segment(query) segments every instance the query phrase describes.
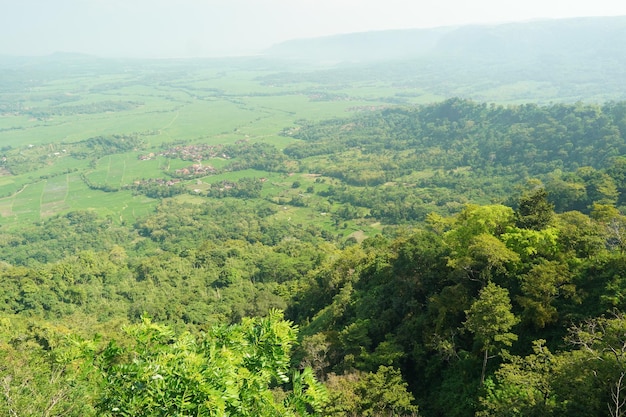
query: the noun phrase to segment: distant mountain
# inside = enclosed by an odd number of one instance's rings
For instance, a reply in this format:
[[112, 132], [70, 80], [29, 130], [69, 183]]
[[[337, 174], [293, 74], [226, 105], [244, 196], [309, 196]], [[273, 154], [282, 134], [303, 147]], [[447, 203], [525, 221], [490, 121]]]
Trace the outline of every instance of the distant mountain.
[[397, 97], [399, 103], [411, 96], [437, 97], [444, 98], [454, 96], [483, 101], [548, 103], [556, 101], [561, 102], [626, 100], [626, 16], [532, 21], [519, 23], [360, 33], [313, 39], [294, 40], [277, 45], [267, 51], [265, 56], [315, 64], [326, 64], [325, 68], [303, 73], [293, 73], [267, 78], [266, 82], [273, 84], [307, 82], [327, 83], [328, 87], [345, 85], [356, 82], [384, 82], [405, 89], [406, 93]]
[[626, 43], [626, 16], [621, 17], [600, 17], [534, 21], [493, 25], [479, 25], [425, 29], [382, 31], [347, 34], [318, 38], [292, 40], [278, 44], [266, 51], [266, 55], [283, 58], [328, 62], [369, 62], [393, 59], [408, 59], [441, 56], [463, 56], [472, 55], [477, 57], [507, 59], [511, 58], [548, 57], [552, 55], [577, 54], [591, 57], [600, 54], [612, 53], [619, 56], [623, 59], [626, 54], [623, 48]]
[[291, 40], [276, 45], [269, 49], [266, 54], [274, 57], [323, 62], [367, 62], [394, 59], [424, 56], [435, 50], [439, 42], [456, 28], [439, 28], [434, 29], [399, 30], [357, 33], [317, 38]]

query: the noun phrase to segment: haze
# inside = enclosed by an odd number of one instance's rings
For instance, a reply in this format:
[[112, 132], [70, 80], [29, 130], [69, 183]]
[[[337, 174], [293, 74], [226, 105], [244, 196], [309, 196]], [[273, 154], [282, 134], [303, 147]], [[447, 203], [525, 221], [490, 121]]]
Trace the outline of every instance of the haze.
[[0, 0], [3, 12], [0, 16], [0, 55], [44, 55], [60, 51], [83, 53], [107, 57], [167, 58], [246, 55], [259, 53], [270, 46], [286, 40], [364, 31], [432, 27], [482, 23], [496, 23], [551, 18], [626, 15], [626, 4], [623, 0], [577, 1], [528, 0], [524, 2], [504, 2], [496, 0], [439, 0], [436, 5], [431, 2], [398, 0], [110, 0]]

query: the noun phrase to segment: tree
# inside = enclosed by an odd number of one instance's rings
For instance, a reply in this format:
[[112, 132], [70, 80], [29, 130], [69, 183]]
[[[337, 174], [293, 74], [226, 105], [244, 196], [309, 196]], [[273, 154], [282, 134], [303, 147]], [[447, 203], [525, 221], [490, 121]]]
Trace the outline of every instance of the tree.
[[451, 229], [444, 233], [444, 242], [451, 248], [451, 254], [448, 262], [448, 266], [465, 271], [470, 278], [485, 282], [491, 277], [492, 271], [505, 272], [507, 264], [518, 261], [520, 257], [508, 248], [497, 238], [513, 225], [514, 213], [511, 208], [500, 205], [481, 206], [467, 205], [454, 219]]
[[621, 417], [626, 416], [626, 317], [619, 314], [612, 318], [601, 317], [588, 320], [581, 325], [573, 326], [570, 330], [569, 341], [580, 348], [588, 357], [587, 364], [592, 364], [593, 372], [602, 383], [610, 394], [607, 404], [611, 417]]
[[549, 324], [557, 321], [559, 314], [557, 308], [553, 303], [557, 298], [562, 297], [571, 299], [576, 297], [576, 288], [572, 281], [572, 275], [565, 263], [553, 262], [542, 260], [537, 264], [532, 266], [529, 272], [520, 276], [521, 281], [520, 286], [522, 293], [516, 300], [524, 309], [524, 318], [539, 328], [542, 328]]
[[70, 334], [67, 328], [36, 321], [28, 323], [28, 329], [22, 328], [21, 320], [2, 316], [0, 320], [0, 415], [11, 417], [26, 416], [36, 416], [49, 417], [56, 416], [79, 417], [97, 416], [91, 401], [98, 385], [92, 380], [96, 379], [90, 360], [85, 360], [84, 352], [92, 352], [96, 342], [91, 340], [86, 341]]
[[[97, 406], [103, 416], [181, 416], [186, 415], [209, 416], [303, 416], [316, 415], [326, 400], [325, 389], [314, 378], [309, 368], [288, 377], [291, 349], [296, 340], [296, 329], [290, 322], [283, 320], [281, 312], [273, 309], [266, 318], [245, 319], [239, 324], [226, 327], [216, 327], [204, 336], [197, 337], [187, 333], [177, 335], [169, 328], [144, 318], [141, 324], [125, 327], [126, 332], [132, 337], [132, 344], [125, 349], [112, 342], [99, 358], [99, 366], [105, 378], [103, 391]], [[272, 389], [288, 383], [294, 388], [286, 394], [275, 395]]]
[[[610, 165], [606, 170], [606, 172], [613, 180], [617, 188], [619, 195], [618, 203], [623, 204], [626, 200], [626, 158], [623, 156], [612, 158]], [[626, 131], [623, 133], [626, 134]]]
[[623, 254], [626, 250], [626, 216], [623, 216], [618, 209], [613, 206], [594, 203], [590, 216], [592, 218], [600, 224], [603, 225], [606, 232], [606, 247], [613, 249], [618, 249]]
[[594, 221], [589, 216], [577, 211], [573, 211], [564, 213], [558, 216], [558, 230], [559, 228], [558, 242], [561, 248], [561, 252], [566, 253], [570, 251], [577, 257], [582, 258], [589, 258], [595, 256], [605, 248], [606, 236], [606, 231], [601, 229], [601, 225]]
[[493, 358], [492, 353], [500, 346], [511, 346], [513, 341], [517, 340], [517, 335], [509, 332], [510, 329], [519, 322], [518, 318], [512, 313], [512, 309], [508, 291], [491, 282], [480, 291], [478, 298], [466, 312], [467, 319], [464, 324], [465, 329], [474, 334], [475, 340], [481, 347], [483, 354], [483, 362], [481, 376], [481, 383], [485, 381], [485, 376], [488, 359]]
[[477, 417], [497, 417], [520, 416], [529, 417], [533, 416], [540, 417], [550, 416], [562, 411], [563, 399], [559, 399], [555, 391], [553, 380], [555, 375], [564, 363], [564, 359], [552, 354], [545, 344], [545, 340], [538, 340], [533, 343], [533, 354], [523, 357], [513, 356], [495, 372], [494, 378], [489, 377], [485, 383], [485, 391], [479, 400], [481, 410], [477, 413]]
[[592, 203], [607, 204], [613, 205], [617, 202], [619, 194], [617, 187], [613, 179], [607, 174], [590, 167], [582, 167], [577, 170], [576, 174], [584, 180], [588, 199], [587, 207], [591, 209]]
[[331, 398], [324, 410], [324, 416], [343, 417], [362, 416], [366, 417], [391, 416], [417, 416], [418, 407], [413, 404], [414, 399], [412, 394], [407, 391], [407, 385], [404, 381], [399, 370], [392, 367], [380, 366], [377, 371], [367, 373], [355, 372], [339, 376], [330, 374], [327, 384], [331, 391]]
[[470, 268], [475, 268], [480, 271], [481, 281], [488, 281], [491, 277], [493, 272], [498, 273], [505, 273], [507, 264], [519, 262], [520, 258], [518, 254], [506, 247], [504, 243], [495, 237], [487, 234], [481, 234], [472, 239], [468, 248], [468, 253], [470, 260]]
[[548, 226], [552, 219], [554, 214], [554, 205], [548, 201], [548, 196], [546, 191], [543, 186], [524, 193], [518, 198], [518, 207], [515, 213], [516, 226], [520, 228], [536, 230], [541, 230]]

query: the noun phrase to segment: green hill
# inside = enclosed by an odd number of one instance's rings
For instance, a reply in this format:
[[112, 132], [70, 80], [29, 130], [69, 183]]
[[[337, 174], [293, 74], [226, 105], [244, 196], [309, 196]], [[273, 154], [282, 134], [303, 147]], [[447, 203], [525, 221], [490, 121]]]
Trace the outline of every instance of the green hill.
[[[621, 415], [626, 341], [626, 104], [624, 90], [623, 18], [599, 18], [368, 34], [294, 42], [275, 48], [276, 56], [201, 60], [106, 60], [69, 53], [37, 58], [0, 58], [0, 415], [130, 416], [389, 416]], [[316, 60], [315, 64], [297, 60], [293, 50]]]

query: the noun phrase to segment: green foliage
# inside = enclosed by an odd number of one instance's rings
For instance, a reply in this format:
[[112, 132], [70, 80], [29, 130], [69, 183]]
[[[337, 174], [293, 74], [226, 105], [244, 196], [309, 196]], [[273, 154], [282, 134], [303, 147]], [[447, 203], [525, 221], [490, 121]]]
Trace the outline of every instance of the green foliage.
[[[502, 196], [502, 186], [510, 180], [512, 173], [522, 174], [515, 181], [525, 182], [528, 177], [545, 176], [563, 169], [574, 175], [563, 180], [550, 182], [546, 189], [559, 210], [586, 209], [594, 200], [615, 201], [616, 189], [610, 176], [599, 171], [605, 159], [623, 153], [624, 145], [615, 126], [608, 105], [605, 113], [596, 106], [571, 105], [491, 107], [466, 100], [452, 99], [443, 102], [413, 109], [395, 108], [353, 118], [350, 123], [340, 119], [302, 126], [295, 135], [306, 142], [294, 144], [285, 150], [288, 155], [300, 159], [309, 159], [321, 155], [332, 155], [335, 162], [346, 160], [346, 166], [330, 170], [327, 165], [331, 158], [316, 158], [321, 162], [313, 169], [354, 185], [375, 185], [405, 175], [408, 170], [443, 169], [445, 174], [440, 173], [420, 179], [419, 184], [423, 187], [443, 187], [474, 196], [478, 195], [474, 189], [481, 180], [477, 177], [497, 175], [498, 180], [484, 183], [481, 188], [494, 190], [494, 196]], [[369, 177], [376, 169], [380, 171], [375, 182]], [[472, 171], [464, 175], [462, 167], [471, 167]], [[401, 159], [390, 158], [390, 152], [400, 155]], [[360, 172], [354, 170], [355, 159], [361, 168]], [[355, 153], [350, 149], [359, 145], [359, 151]], [[594, 146], [602, 142], [602, 150]], [[567, 189], [570, 184], [579, 189]], [[342, 151], [346, 158], [338, 158]]]
[[473, 334], [477, 343], [481, 346], [481, 350], [484, 354], [483, 367], [481, 381], [484, 381], [487, 362], [492, 352], [501, 346], [511, 346], [519, 337], [515, 334], [508, 331], [520, 321], [511, 311], [512, 308], [507, 290], [491, 282], [480, 291], [479, 298], [471, 305], [470, 309], [466, 311], [467, 319], [464, 324], [464, 328]]
[[[133, 340], [129, 347], [121, 347], [113, 343], [101, 354], [100, 368], [104, 377], [103, 393], [97, 405], [101, 415], [116, 416], [160, 416], [183, 415], [220, 416], [226, 415], [253, 416], [317, 415], [324, 403], [326, 396], [324, 389], [313, 377], [310, 369], [288, 378], [289, 359], [296, 336], [296, 330], [291, 323], [283, 320], [280, 312], [272, 311], [267, 318], [244, 319], [241, 324], [211, 329], [206, 335], [195, 336], [185, 333], [177, 335], [168, 328], [145, 319], [140, 324], [127, 327], [126, 331]], [[270, 388], [291, 382], [293, 389], [281, 403]]]
[[524, 229], [541, 230], [549, 225], [553, 217], [553, 213], [554, 205], [549, 202], [547, 192], [542, 188], [538, 188], [522, 195], [518, 200], [518, 206], [516, 212], [516, 226]]
[[78, 143], [73, 146], [70, 151], [74, 157], [81, 159], [89, 157], [98, 158], [106, 155], [118, 153], [123, 153], [131, 150], [135, 150], [143, 146], [143, 141], [136, 135], [129, 136], [121, 135], [115, 135], [107, 137], [103, 136], [94, 137]]
[[495, 378], [486, 380], [483, 395], [480, 399], [481, 409], [477, 416], [549, 416], [574, 415], [604, 415], [608, 412], [612, 416], [620, 416], [623, 412], [623, 380], [625, 371], [624, 338], [625, 321], [622, 316], [609, 318], [603, 317], [588, 320], [571, 328], [568, 340], [575, 350], [553, 353], [545, 346], [545, 340], [538, 340], [533, 343], [533, 353], [523, 357], [513, 356], [495, 372]]
[[329, 376], [327, 384], [332, 393], [328, 404], [324, 409], [324, 415], [342, 417], [357, 416], [393, 416], [404, 417], [417, 416], [418, 407], [413, 404], [414, 398], [407, 390], [407, 385], [402, 378], [400, 371], [392, 367], [380, 366], [376, 372], [364, 373], [353, 373], [340, 376], [334, 375]]
[[474, 237], [484, 234], [498, 236], [505, 232], [507, 228], [513, 224], [514, 218], [514, 213], [511, 208], [501, 205], [480, 206], [472, 205], [468, 205], [455, 217], [452, 224], [452, 228], [446, 235], [445, 239], [457, 252], [461, 253], [462, 247]]
[[97, 416], [92, 406], [96, 376], [90, 364], [89, 354], [93, 352], [96, 341], [86, 341], [69, 333], [68, 329], [61, 326], [54, 326], [44, 323], [31, 322], [24, 328], [24, 322], [15, 316], [5, 316], [0, 321], [0, 382], [1, 386], [0, 405], [0, 414], [8, 416]]
[[541, 328], [558, 320], [558, 311], [554, 303], [557, 298], [562, 297], [571, 299], [576, 297], [576, 290], [575, 286], [572, 282], [571, 274], [566, 264], [545, 261], [532, 266], [528, 273], [520, 276], [520, 288], [523, 294], [519, 296], [517, 300], [523, 309], [523, 313], [524, 319]]
[[529, 229], [520, 229], [516, 227], [509, 227], [506, 232], [500, 236], [506, 246], [518, 254], [523, 262], [529, 262], [536, 257], [553, 258], [559, 251], [558, 241], [560, 229], [552, 227], [548, 227], [540, 231]]
[[444, 234], [444, 241], [452, 248], [452, 254], [448, 263], [451, 267], [463, 271], [472, 279], [487, 281], [491, 278], [492, 273], [506, 273], [506, 265], [519, 261], [519, 255], [508, 248], [498, 237], [504, 233], [513, 223], [513, 209], [500, 205], [478, 207], [469, 205], [458, 214], [450, 226], [450, 230]]
[[[263, 73], [246, 60], [240, 62], [160, 63], [157, 70], [127, 62], [122, 69], [94, 69], [99, 77], [58, 75], [36, 78], [25, 65], [22, 84], [13, 86], [1, 77], [11, 95], [0, 97], [2, 153], [0, 157], [0, 260], [0, 414], [9, 415], [395, 415], [425, 415], [602, 415], [609, 404], [613, 416], [620, 412], [613, 396], [623, 396], [623, 323], [619, 312], [626, 307], [626, 222], [624, 217], [626, 104], [495, 105], [457, 98], [435, 103], [432, 95], [419, 98], [432, 104], [390, 107], [388, 103], [413, 102], [422, 93], [368, 85], [366, 93], [354, 79], [340, 87], [334, 72], [306, 71], [311, 80], [328, 77], [322, 94], [311, 84], [288, 85], [298, 76], [265, 61]], [[303, 328], [297, 350], [295, 327], [274, 312], [278, 307]], [[102, 349], [93, 334], [104, 330], [103, 340], [119, 340]], [[262, 76], [281, 70], [270, 87]], [[326, 381], [331, 402], [313, 376]], [[448, 77], [441, 74], [434, 88], [443, 89]], [[122, 337], [112, 330], [131, 321]], [[614, 309], [616, 318], [601, 317]], [[156, 321], [141, 321], [146, 313]]]
[[258, 178], [241, 178], [235, 183], [224, 181], [220, 184], [213, 184], [209, 190], [208, 196], [219, 198], [230, 197], [250, 199], [253, 198], [260, 198], [263, 184]]
[[511, 311], [511, 305], [507, 290], [498, 286], [494, 283], [490, 283], [480, 291], [479, 297], [466, 312], [467, 316], [467, 320], [464, 324], [466, 329], [475, 335], [476, 340], [482, 346], [482, 350], [490, 350], [494, 344], [501, 344], [505, 346], [511, 346], [512, 342], [516, 340], [516, 336], [508, 332], [518, 321]]
[[561, 251], [565, 253], [570, 252], [579, 258], [588, 258], [596, 255], [604, 249], [606, 236], [600, 225], [587, 216], [577, 211], [573, 211], [564, 213], [558, 216], [559, 226], [559, 234], [558, 241], [562, 248]]
[[559, 399], [552, 386], [551, 380], [559, 367], [563, 365], [563, 360], [557, 356], [553, 355], [545, 345], [545, 340], [538, 340], [533, 343], [533, 353], [524, 357], [512, 357], [495, 372], [495, 380], [490, 378], [486, 380], [483, 395], [480, 399], [481, 409], [476, 416], [545, 416], [560, 415], [563, 411], [563, 399]]

